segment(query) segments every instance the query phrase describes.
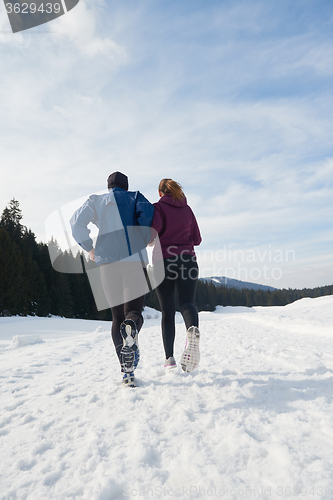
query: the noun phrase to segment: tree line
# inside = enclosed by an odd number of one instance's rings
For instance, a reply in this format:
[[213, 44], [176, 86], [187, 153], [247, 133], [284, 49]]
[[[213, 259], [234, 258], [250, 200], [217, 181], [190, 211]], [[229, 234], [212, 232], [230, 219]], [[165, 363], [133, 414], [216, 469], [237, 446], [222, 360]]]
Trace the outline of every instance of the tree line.
[[[3, 211], [0, 221], [0, 316], [23, 315], [49, 316], [51, 315], [72, 318], [112, 320], [111, 310], [98, 311], [93, 297], [88, 279], [86, 274], [68, 274], [55, 271], [52, 266], [49, 255], [48, 245], [44, 243], [37, 243], [35, 234], [21, 223], [22, 219], [22, 213], [17, 200], [12, 199], [9, 204]], [[199, 311], [213, 311], [216, 306], [261, 306], [284, 305], [304, 297], [316, 297], [333, 294], [333, 285], [309, 289], [287, 289], [271, 291], [229, 288], [225, 286], [199, 280], [197, 285], [196, 302]], [[146, 295], [144, 304], [160, 311], [159, 303], [154, 290]], [[81, 265], [82, 254], [74, 255], [70, 252], [64, 252], [61, 258], [72, 262], [72, 266]]]

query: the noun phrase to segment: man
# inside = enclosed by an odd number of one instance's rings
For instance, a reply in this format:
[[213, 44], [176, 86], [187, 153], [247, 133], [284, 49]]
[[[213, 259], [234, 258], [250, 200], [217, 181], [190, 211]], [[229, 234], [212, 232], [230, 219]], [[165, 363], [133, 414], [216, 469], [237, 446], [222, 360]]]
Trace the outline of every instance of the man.
[[[128, 177], [119, 171], [110, 174], [107, 181], [109, 192], [101, 195], [91, 195], [81, 207], [75, 212], [70, 221], [73, 237], [82, 248], [89, 253], [90, 259], [96, 262], [99, 267], [101, 280], [105, 296], [111, 309], [113, 318], [111, 331], [112, 337], [123, 375], [123, 384], [135, 387], [134, 371], [139, 361], [138, 334], [143, 324], [142, 312], [144, 303], [144, 296], [148, 291], [147, 276], [145, 268], [148, 262], [146, 246], [151, 237], [150, 230], [154, 212], [154, 207], [139, 191], [128, 191]], [[88, 223], [93, 223], [98, 227], [99, 231], [95, 247], [88, 228]]]

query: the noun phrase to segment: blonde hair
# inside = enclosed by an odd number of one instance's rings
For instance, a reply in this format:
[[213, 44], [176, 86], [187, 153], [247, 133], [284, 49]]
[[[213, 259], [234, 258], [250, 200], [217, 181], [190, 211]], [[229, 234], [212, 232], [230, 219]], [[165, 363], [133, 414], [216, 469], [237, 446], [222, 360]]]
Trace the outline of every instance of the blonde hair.
[[171, 194], [173, 200], [182, 200], [185, 196], [182, 189], [182, 186], [174, 180], [166, 178], [161, 180], [159, 186], [159, 190], [163, 195], [166, 194]]

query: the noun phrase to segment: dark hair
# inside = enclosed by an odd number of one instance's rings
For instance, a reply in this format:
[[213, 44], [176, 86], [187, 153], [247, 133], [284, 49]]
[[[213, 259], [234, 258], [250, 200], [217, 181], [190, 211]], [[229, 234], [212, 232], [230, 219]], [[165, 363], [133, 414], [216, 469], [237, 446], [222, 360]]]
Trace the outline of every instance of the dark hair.
[[118, 171], [116, 171], [109, 175], [108, 180], [107, 178], [108, 189], [110, 190], [115, 187], [119, 187], [127, 191], [128, 189], [128, 179], [126, 175]]
[[171, 194], [172, 198], [175, 200], [180, 200], [184, 198], [185, 196], [182, 189], [182, 186], [174, 180], [166, 178], [167, 179], [162, 179], [159, 184], [159, 190], [163, 195], [166, 194]]

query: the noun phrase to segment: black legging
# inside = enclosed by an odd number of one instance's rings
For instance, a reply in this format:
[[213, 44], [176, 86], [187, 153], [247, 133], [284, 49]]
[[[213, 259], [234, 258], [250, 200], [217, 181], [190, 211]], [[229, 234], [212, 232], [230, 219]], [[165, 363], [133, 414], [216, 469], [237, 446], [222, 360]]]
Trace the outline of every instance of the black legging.
[[194, 303], [196, 288], [198, 277], [198, 267], [195, 256], [180, 256], [164, 259], [165, 277], [163, 281], [156, 289], [162, 312], [162, 335], [166, 358], [173, 356], [175, 334], [176, 291], [178, 299], [179, 308], [184, 320], [187, 329], [191, 326], [198, 326], [198, 313]]
[[112, 338], [118, 358], [123, 345], [123, 340], [120, 331], [120, 325], [126, 319], [134, 320], [138, 333], [142, 327], [143, 323], [142, 313], [144, 302], [144, 294], [148, 289], [141, 262], [132, 261], [120, 263], [100, 266], [100, 272], [101, 280], [105, 296], [111, 308], [112, 314], [112, 321], [111, 334]]

